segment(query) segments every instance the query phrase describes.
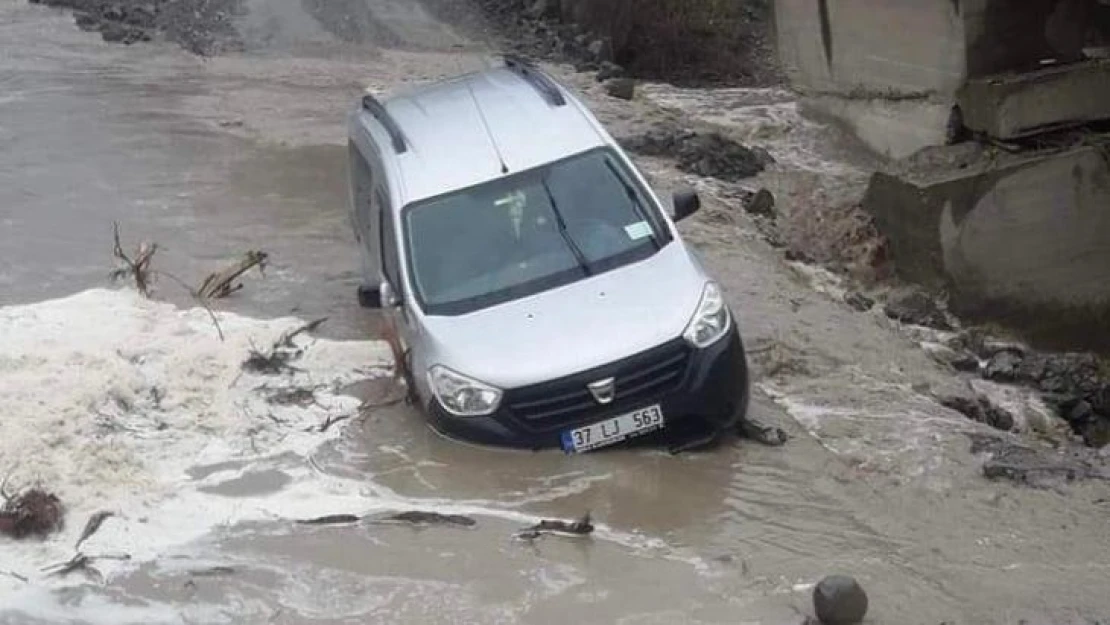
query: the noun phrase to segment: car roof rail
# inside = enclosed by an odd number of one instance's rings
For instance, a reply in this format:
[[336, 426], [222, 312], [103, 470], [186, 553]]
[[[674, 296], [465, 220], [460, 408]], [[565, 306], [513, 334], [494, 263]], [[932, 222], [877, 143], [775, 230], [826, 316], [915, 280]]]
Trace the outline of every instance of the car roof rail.
[[362, 99], [362, 108], [370, 113], [383, 125], [390, 137], [394, 151], [399, 154], [405, 153], [407, 149], [403, 134], [393, 118], [385, 108], [383, 104], [372, 95], [366, 93]]
[[541, 70], [529, 60], [516, 54], [504, 54], [502, 57], [506, 67], [520, 76], [531, 85], [551, 104], [558, 107], [566, 105], [566, 99], [556, 84]]

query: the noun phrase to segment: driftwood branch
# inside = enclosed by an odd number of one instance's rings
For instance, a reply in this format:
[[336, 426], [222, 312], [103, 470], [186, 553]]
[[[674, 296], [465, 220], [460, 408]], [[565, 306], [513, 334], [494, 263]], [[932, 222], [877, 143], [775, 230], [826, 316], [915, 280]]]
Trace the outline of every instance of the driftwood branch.
[[209, 316], [218, 333], [220, 340], [224, 341], [225, 337], [216, 315], [209, 305], [206, 299], [202, 297], [185, 282], [172, 274], [165, 272], [158, 271], [157, 274], [169, 278], [189, 292], [193, 299], [205, 309]]
[[243, 285], [235, 280], [251, 269], [257, 266], [263, 275], [268, 258], [268, 254], [261, 251], [252, 250], [247, 252], [239, 259], [232, 264], [207, 276], [196, 290], [198, 296], [205, 299], [222, 298], [241, 289]]
[[134, 280], [136, 287], [144, 297], [149, 297], [152, 277], [156, 275], [167, 277], [185, 289], [207, 312], [217, 330], [220, 340], [225, 341], [224, 334], [216, 316], [204, 297], [182, 280], [170, 273], [154, 270], [151, 266], [153, 256], [159, 246], [155, 243], [140, 243], [134, 259], [124, 251], [120, 238], [120, 230], [118, 222], [113, 222], [113, 256], [126, 265], [111, 272], [109, 277], [114, 281], [119, 280], [129, 276]]
[[242, 369], [249, 372], [271, 375], [275, 375], [285, 372], [295, 372], [300, 370], [289, 363], [300, 357], [303, 351], [293, 343], [293, 339], [300, 334], [313, 331], [326, 321], [326, 316], [305, 324], [289, 332], [282, 333], [266, 353], [252, 346], [247, 359], [242, 363]]
[[152, 273], [150, 265], [153, 257], [158, 247], [156, 243], [140, 242], [134, 258], [130, 257], [123, 249], [120, 239], [120, 230], [118, 222], [113, 222], [113, 233], [114, 239], [113, 256], [124, 263], [125, 267], [119, 268], [111, 272], [110, 276], [111, 280], [119, 280], [129, 276], [134, 280], [137, 289], [145, 297], [149, 297]]

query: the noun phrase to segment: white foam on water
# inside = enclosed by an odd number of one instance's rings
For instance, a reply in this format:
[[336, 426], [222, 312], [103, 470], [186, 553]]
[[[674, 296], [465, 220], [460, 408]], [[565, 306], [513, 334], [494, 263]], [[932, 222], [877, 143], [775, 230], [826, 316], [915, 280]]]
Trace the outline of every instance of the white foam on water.
[[[90, 581], [80, 574], [49, 578], [42, 568], [69, 560], [88, 517], [103, 509], [114, 513], [80, 549], [89, 556], [128, 555], [126, 560], [104, 559], [93, 563], [106, 584], [145, 563], [189, 552], [218, 529], [252, 521], [286, 521], [337, 513], [367, 514], [408, 509], [501, 518], [527, 527], [540, 519], [501, 501], [406, 497], [364, 475], [353, 479], [322, 473], [310, 458], [314, 451], [343, 432], [343, 423], [321, 434], [317, 429], [328, 417], [356, 413], [360, 401], [339, 392], [343, 386], [387, 372], [392, 354], [382, 341], [329, 341], [301, 334], [294, 342], [303, 350], [291, 374], [268, 376], [243, 372], [242, 363], [254, 345], [264, 348], [305, 321], [293, 318], [261, 320], [217, 312], [225, 338], [222, 342], [207, 312], [201, 308], [183, 310], [122, 290], [93, 289], [65, 298], [0, 309], [0, 471], [10, 472], [10, 489], [39, 485], [57, 495], [66, 507], [66, 527], [46, 539], [17, 541], [0, 536], [0, 614], [15, 611], [52, 621], [67, 615], [96, 623], [181, 622], [158, 607], [109, 605], [102, 599], [65, 600], [64, 593]], [[660, 557], [704, 570], [701, 557], [672, 548], [664, 540], [595, 523], [593, 538], [618, 544], [644, 557]], [[249, 475], [279, 476], [278, 487], [226, 496], [211, 490]], [[275, 389], [314, 388], [316, 403], [303, 407], [271, 404], [266, 397]]]
[[[241, 366], [253, 345], [267, 348], [283, 333], [304, 323], [298, 319], [255, 320], [227, 313], [217, 313], [226, 340], [221, 341], [208, 313], [201, 308], [183, 310], [121, 290], [94, 289], [61, 299], [0, 309], [0, 404], [3, 408], [0, 441], [0, 470], [9, 477], [9, 490], [39, 485], [57, 495], [66, 508], [66, 527], [44, 541], [0, 539], [4, 568], [42, 583], [41, 567], [70, 559], [88, 516], [103, 509], [115, 513], [81, 549], [85, 554], [126, 553], [136, 562], [157, 556], [164, 548], [201, 537], [217, 525], [261, 517], [268, 511], [263, 498], [231, 498], [200, 492], [207, 480], [192, 480], [187, 470], [199, 464], [235, 461], [258, 464], [283, 455], [302, 458], [328, 439], [339, 435], [340, 427], [324, 433], [311, 430], [332, 416], [357, 412], [359, 400], [339, 393], [341, 386], [376, 375], [391, 362], [388, 348], [382, 342], [322, 340], [303, 335], [294, 340], [305, 352], [293, 364], [301, 370], [288, 375], [266, 376], [243, 373]], [[268, 390], [262, 389], [315, 388], [317, 405], [305, 407], [274, 405], [267, 401]], [[295, 488], [278, 496], [272, 506], [294, 503], [310, 495]], [[7, 593], [23, 586], [15, 577], [0, 576], [0, 609]], [[127, 567], [105, 561], [103, 572]]]
[[646, 98], [662, 107], [680, 110], [686, 114], [711, 124], [727, 127], [742, 142], [763, 147], [769, 151], [779, 164], [799, 170], [822, 174], [838, 175], [855, 173], [855, 169], [846, 163], [833, 161], [821, 155], [819, 149], [827, 127], [801, 116], [794, 93], [778, 88], [733, 88], [711, 89], [679, 88], [669, 84], [650, 83], [641, 85], [640, 90]]

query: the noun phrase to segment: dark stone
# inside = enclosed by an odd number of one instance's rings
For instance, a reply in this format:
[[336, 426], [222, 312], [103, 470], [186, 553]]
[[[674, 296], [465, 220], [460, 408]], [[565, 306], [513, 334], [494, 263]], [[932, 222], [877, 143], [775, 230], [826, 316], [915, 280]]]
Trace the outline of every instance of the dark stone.
[[960, 355], [949, 363], [958, 371], [968, 373], [974, 373], [979, 371], [980, 367], [980, 361], [974, 354], [965, 353]]
[[789, 436], [785, 431], [780, 428], [766, 425], [752, 417], [748, 416], [740, 420], [737, 426], [737, 434], [742, 437], [755, 441], [764, 445], [776, 447], [784, 445], [789, 440]]
[[954, 329], [943, 312], [935, 301], [926, 294], [919, 291], [915, 291], [893, 300], [884, 307], [885, 314], [890, 318], [900, 322], [927, 327], [940, 330], [949, 331]]
[[815, 260], [809, 255], [803, 251], [789, 248], [784, 251], [784, 257], [787, 261], [794, 262], [799, 262], [805, 264], [814, 264]]
[[765, 151], [750, 148], [718, 133], [701, 134], [693, 131], [674, 127], [659, 127], [641, 135], [625, 138], [621, 142], [626, 149], [650, 156], [667, 156], [676, 158], [679, 169], [685, 172], [732, 182], [756, 175], [765, 169], [771, 156]]
[[985, 477], [992, 480], [1003, 479], [1034, 487], [1050, 487], [1060, 483], [1083, 479], [1110, 480], [1110, 472], [1092, 451], [1079, 448], [1061, 451], [1043, 448], [1034, 449], [1005, 440], [972, 437], [972, 453], [988, 453], [992, 456], [984, 464], [982, 469]]
[[1079, 423], [1087, 423], [1095, 414], [1093, 408], [1090, 403], [1084, 400], [1080, 400], [1071, 410], [1069, 410], [1064, 418], [1070, 423], [1074, 424]]
[[989, 425], [999, 430], [1008, 431], [1013, 429], [1015, 422], [1013, 415], [1008, 411], [991, 403], [984, 397], [975, 398], [963, 396], [947, 396], [938, 398], [939, 403], [946, 407], [959, 412], [971, 420]]
[[1095, 411], [1103, 415], [1110, 415], [1110, 382], [1106, 382], [1095, 392], [1090, 395], [1092, 407]]
[[1110, 417], [1100, 415], [1089, 420], [1088, 424], [1082, 430], [1081, 435], [1086, 445], [1098, 449], [1110, 444]]
[[1008, 411], [1002, 408], [989, 403], [984, 399], [980, 399], [983, 409], [984, 423], [1002, 431], [1010, 431], [1014, 428], [1015, 420], [1012, 414]]
[[749, 148], [756, 158], [758, 163], [765, 167], [769, 166], [777, 162], [767, 149], [757, 146], [753, 146]]
[[1023, 358], [1017, 353], [1009, 351], [1003, 351], [995, 354], [989, 361], [983, 371], [983, 377], [991, 380], [1005, 382], [1014, 382], [1017, 378], [1017, 370]]
[[824, 578], [816, 586], [813, 593], [814, 609], [818, 620], [824, 625], [853, 625], [861, 623], [867, 612], [869, 601], [865, 592], [854, 578], [842, 575], [833, 575]]
[[606, 93], [612, 97], [625, 100], [631, 100], [635, 97], [636, 83], [633, 79], [627, 78], [615, 78], [605, 82], [605, 87]]
[[623, 77], [625, 72], [624, 68], [610, 61], [603, 61], [600, 66], [597, 76], [597, 82], [603, 82], [608, 79]]
[[846, 294], [844, 300], [850, 307], [860, 312], [865, 312], [870, 310], [874, 305], [874, 300], [858, 292], [853, 291]]
[[768, 190], [762, 187], [745, 205], [745, 210], [752, 214], [764, 216], [773, 216], [775, 213], [775, 196]]

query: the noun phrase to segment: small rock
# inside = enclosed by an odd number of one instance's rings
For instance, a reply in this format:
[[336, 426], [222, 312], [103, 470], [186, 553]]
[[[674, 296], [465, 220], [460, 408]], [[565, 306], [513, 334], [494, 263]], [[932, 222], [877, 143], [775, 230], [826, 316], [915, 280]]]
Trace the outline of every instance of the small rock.
[[979, 360], [975, 355], [968, 353], [962, 353], [956, 358], [952, 360], [949, 364], [958, 371], [968, 373], [974, 373], [979, 371], [981, 365]]
[[772, 216], [775, 214], [775, 197], [770, 191], [764, 188], [755, 193], [751, 200], [745, 206], [745, 210], [753, 215]]
[[784, 257], [787, 261], [794, 262], [799, 262], [805, 264], [815, 264], [815, 260], [810, 255], [803, 251], [791, 248], [788, 248], [784, 253]]
[[614, 78], [605, 83], [605, 92], [612, 97], [625, 100], [631, 100], [635, 97], [636, 84], [633, 79], [625, 78]]
[[624, 68], [610, 61], [603, 61], [597, 74], [597, 81], [602, 82], [614, 78], [624, 77]]
[[1090, 403], [1084, 400], [1080, 400], [1064, 417], [1069, 423], [1084, 423], [1090, 420], [1094, 415], [1094, 410]]
[[613, 57], [612, 50], [612, 46], [607, 39], [598, 39], [591, 42], [587, 47], [588, 52], [592, 58], [598, 61], [611, 61]]
[[1008, 431], [1013, 430], [1015, 423], [1015, 418], [1009, 411], [993, 404], [984, 397], [970, 397], [957, 395], [937, 398], [941, 405], [961, 413], [971, 420], [989, 425], [999, 430]]
[[1000, 351], [993, 355], [983, 371], [983, 377], [990, 380], [1008, 382], [1015, 381], [1018, 367], [1021, 364], [1022, 358], [1019, 354], [1009, 351]]
[[771, 155], [769, 151], [762, 147], [758, 146], [753, 146], [749, 148], [755, 156], [758, 162], [761, 166], [766, 167], [774, 164], [778, 161]]
[[866, 614], [869, 602], [866, 593], [854, 578], [843, 575], [834, 575], [823, 578], [814, 588], [813, 597], [815, 613], [822, 625], [853, 625], [861, 623]]
[[859, 292], [852, 291], [845, 294], [844, 300], [847, 305], [860, 312], [868, 312], [874, 305], [874, 300]]
[[949, 331], [954, 329], [948, 321], [946, 316], [934, 300], [924, 293], [919, 291], [915, 291], [889, 302], [884, 308], [885, 314], [890, 318], [900, 322], [927, 327], [940, 330]]
[[1081, 434], [1086, 445], [1096, 449], [1100, 449], [1110, 444], [1110, 418], [1100, 416], [1090, 420], [1089, 424], [1084, 428]]

